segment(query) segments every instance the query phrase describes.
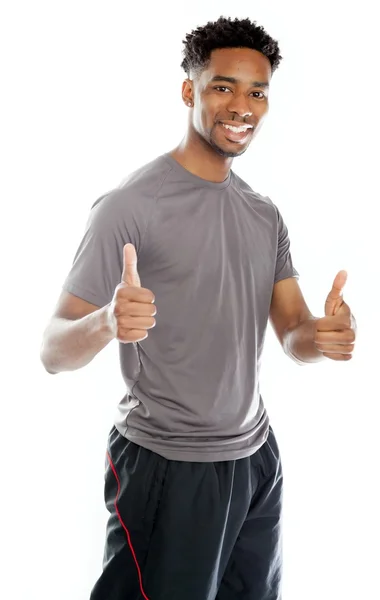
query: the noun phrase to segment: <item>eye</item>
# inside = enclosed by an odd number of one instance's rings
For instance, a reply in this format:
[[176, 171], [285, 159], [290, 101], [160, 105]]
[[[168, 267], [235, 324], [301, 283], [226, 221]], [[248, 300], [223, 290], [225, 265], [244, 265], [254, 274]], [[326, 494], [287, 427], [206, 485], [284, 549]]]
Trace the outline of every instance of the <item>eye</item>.
[[261, 97], [257, 99], [263, 99], [265, 98], [265, 94], [263, 92], [255, 91], [256, 92], [252, 92], [252, 94], [261, 94]]
[[228, 88], [224, 86], [217, 86], [213, 88], [218, 91], [222, 90], [226, 90], [230, 91], [229, 88]]

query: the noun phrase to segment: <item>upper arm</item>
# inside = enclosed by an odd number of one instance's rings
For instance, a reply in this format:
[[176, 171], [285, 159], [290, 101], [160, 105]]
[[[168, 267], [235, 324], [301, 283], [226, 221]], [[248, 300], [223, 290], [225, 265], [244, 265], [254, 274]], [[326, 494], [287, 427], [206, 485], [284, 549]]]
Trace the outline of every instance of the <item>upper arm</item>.
[[280, 212], [275, 205], [277, 217], [277, 255], [274, 282], [270, 310], [270, 321], [277, 336], [282, 346], [284, 341], [286, 331], [296, 326], [302, 321], [312, 317], [311, 313], [306, 303], [298, 283], [299, 272], [294, 268], [292, 258], [290, 247], [290, 241], [287, 227]]
[[292, 258], [290, 247], [290, 241], [287, 227], [280, 212], [276, 206], [275, 207], [277, 218], [277, 252], [274, 282], [276, 283], [291, 277], [299, 277], [298, 271], [294, 268]]
[[299, 286], [298, 281], [295, 277], [289, 277], [274, 283], [270, 309], [270, 321], [279, 341], [283, 345], [284, 338], [286, 331], [298, 325], [302, 321], [313, 317], [306, 303], [301, 290]]
[[62, 290], [55, 308], [52, 318], [59, 318], [73, 320], [79, 319], [99, 309], [100, 307], [84, 300], [64, 290]]
[[146, 230], [149, 214], [148, 207], [145, 202], [140, 202], [141, 198], [138, 193], [134, 197], [129, 190], [115, 189], [95, 203], [90, 212], [84, 233], [76, 252], [70, 269], [62, 286], [65, 291], [86, 301], [86, 305], [71, 299], [69, 303], [76, 303], [85, 308], [89, 305], [103, 307], [112, 301], [116, 286], [120, 283], [123, 267], [123, 248], [128, 241], [133, 244], [139, 257], [141, 252], [143, 235]]

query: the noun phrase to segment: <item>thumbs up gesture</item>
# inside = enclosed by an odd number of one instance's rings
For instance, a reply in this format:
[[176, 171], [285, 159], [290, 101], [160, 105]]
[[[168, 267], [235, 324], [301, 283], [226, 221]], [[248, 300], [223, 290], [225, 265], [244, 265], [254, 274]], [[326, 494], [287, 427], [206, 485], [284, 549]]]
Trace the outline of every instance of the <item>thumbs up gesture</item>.
[[351, 359], [354, 348], [354, 344], [356, 337], [356, 322], [349, 307], [343, 300], [343, 289], [347, 279], [347, 271], [340, 271], [334, 279], [333, 286], [326, 299], [325, 306], [325, 317], [317, 320], [316, 325], [316, 331], [314, 341], [316, 347], [325, 357], [338, 361], [346, 361]]
[[155, 298], [154, 294], [148, 289], [141, 287], [140, 279], [137, 269], [137, 257], [135, 247], [131, 244], [125, 244], [123, 252], [123, 270], [120, 284], [116, 287], [114, 295], [108, 310], [109, 324], [117, 340], [122, 343], [129, 343], [141, 341], [148, 336], [147, 330], [155, 326], [156, 322], [154, 316], [157, 311], [154, 304]]

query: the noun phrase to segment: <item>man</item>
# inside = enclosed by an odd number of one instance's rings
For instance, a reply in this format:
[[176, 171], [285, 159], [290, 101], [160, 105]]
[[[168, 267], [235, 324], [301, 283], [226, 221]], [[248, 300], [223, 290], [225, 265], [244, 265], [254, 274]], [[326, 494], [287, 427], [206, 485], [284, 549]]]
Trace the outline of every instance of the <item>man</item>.
[[127, 389], [109, 436], [105, 480], [105, 500], [109, 515], [102, 573], [91, 592], [91, 600], [278, 600], [281, 596], [282, 471], [280, 454], [259, 389], [260, 360], [269, 319], [286, 353], [300, 364], [328, 359], [340, 361], [351, 359], [356, 325], [342, 294], [347, 273], [339, 272], [326, 301], [324, 318], [312, 317], [298, 284], [298, 274], [293, 266], [287, 229], [278, 209], [271, 200], [256, 193], [230, 169], [234, 158], [244, 153], [259, 130], [268, 111], [268, 94], [271, 78], [281, 59], [277, 43], [253, 21], [221, 18], [186, 35], [183, 65], [187, 75], [182, 87], [182, 100], [189, 110], [188, 132], [178, 147], [134, 172], [125, 182], [96, 201], [56, 309], [44, 335], [40, 359], [51, 374], [83, 367], [113, 339], [119, 340], [121, 368]]

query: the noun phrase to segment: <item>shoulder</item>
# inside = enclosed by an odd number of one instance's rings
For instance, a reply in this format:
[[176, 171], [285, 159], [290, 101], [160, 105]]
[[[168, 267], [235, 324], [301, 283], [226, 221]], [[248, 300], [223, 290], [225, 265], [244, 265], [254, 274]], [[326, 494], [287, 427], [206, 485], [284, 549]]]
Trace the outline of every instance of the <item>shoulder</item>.
[[133, 215], [141, 217], [145, 215], [149, 215], [153, 208], [157, 197], [171, 169], [170, 165], [165, 161], [164, 157], [160, 156], [132, 172], [121, 180], [120, 184], [100, 196], [91, 206], [91, 214], [98, 215], [103, 219], [110, 219], [112, 220], [124, 217], [130, 218]]
[[121, 192], [127, 193], [139, 191], [155, 196], [159, 191], [161, 187], [169, 175], [172, 169], [170, 163], [166, 160], [165, 155], [162, 155], [157, 157], [153, 160], [143, 165], [131, 173], [123, 179], [117, 188]]
[[233, 186], [241, 193], [245, 196], [247, 200], [254, 205], [264, 207], [262, 208], [268, 207], [268, 213], [272, 215], [275, 220], [277, 220], [277, 214], [278, 210], [276, 206], [269, 196], [265, 195], [253, 190], [251, 186], [234, 172], [231, 172]]

